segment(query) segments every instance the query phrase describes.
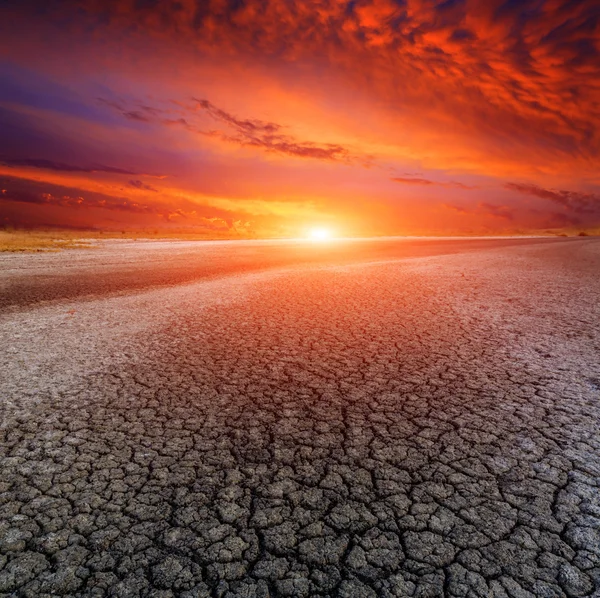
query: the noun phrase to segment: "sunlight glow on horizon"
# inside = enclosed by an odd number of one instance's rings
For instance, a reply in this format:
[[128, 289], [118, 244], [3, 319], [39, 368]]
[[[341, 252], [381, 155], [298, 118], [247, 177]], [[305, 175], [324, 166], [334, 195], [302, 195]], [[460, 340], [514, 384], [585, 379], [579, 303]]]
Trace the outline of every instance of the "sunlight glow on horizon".
[[313, 241], [318, 242], [322, 242], [330, 240], [334, 237], [333, 232], [329, 228], [318, 226], [320, 227], [312, 227], [308, 232], [308, 237]]

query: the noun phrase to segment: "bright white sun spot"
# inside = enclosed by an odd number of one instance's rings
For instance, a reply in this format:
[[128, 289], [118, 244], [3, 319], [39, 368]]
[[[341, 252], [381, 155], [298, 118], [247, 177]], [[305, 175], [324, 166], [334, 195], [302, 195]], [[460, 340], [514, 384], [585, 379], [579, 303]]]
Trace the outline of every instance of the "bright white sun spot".
[[311, 240], [318, 241], [325, 241], [331, 239], [333, 235], [331, 230], [327, 228], [323, 227], [314, 227], [309, 230], [308, 235]]

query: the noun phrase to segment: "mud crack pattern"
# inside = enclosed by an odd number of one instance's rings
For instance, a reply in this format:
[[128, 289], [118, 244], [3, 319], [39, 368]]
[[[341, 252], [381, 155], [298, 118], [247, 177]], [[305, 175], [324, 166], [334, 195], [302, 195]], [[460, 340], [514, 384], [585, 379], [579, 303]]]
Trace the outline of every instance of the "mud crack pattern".
[[140, 342], [137, 360], [90, 374], [57, 396], [40, 397], [31, 410], [5, 409], [1, 439], [0, 596], [230, 597], [393, 597], [551, 597], [600, 595], [600, 329], [597, 270], [600, 244], [590, 242], [578, 249], [579, 265], [566, 267], [566, 258], [547, 248], [509, 250], [349, 268], [305, 269], [275, 277], [245, 300], [171, 315], [161, 333]]

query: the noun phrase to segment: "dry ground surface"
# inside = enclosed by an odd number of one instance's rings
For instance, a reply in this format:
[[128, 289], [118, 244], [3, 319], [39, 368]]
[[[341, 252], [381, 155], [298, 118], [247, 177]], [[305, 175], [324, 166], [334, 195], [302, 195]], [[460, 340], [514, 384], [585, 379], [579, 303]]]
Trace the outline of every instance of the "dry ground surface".
[[3, 255], [0, 261], [0, 596], [228, 597], [538, 597], [600, 596], [600, 240], [584, 238], [522, 241], [375, 242], [318, 249], [278, 244], [106, 244], [98, 249], [48, 255]]

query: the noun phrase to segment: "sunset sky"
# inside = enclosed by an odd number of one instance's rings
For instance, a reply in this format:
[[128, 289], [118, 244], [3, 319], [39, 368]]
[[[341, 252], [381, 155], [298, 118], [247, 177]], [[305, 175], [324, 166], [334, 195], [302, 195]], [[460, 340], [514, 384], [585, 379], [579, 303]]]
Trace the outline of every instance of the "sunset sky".
[[14, 0], [0, 6], [0, 224], [12, 226], [193, 231], [210, 237], [297, 236], [311, 226], [328, 226], [341, 235], [419, 234], [491, 234], [589, 229], [600, 225], [600, 3], [596, 0], [160, 0], [31, 2]]

